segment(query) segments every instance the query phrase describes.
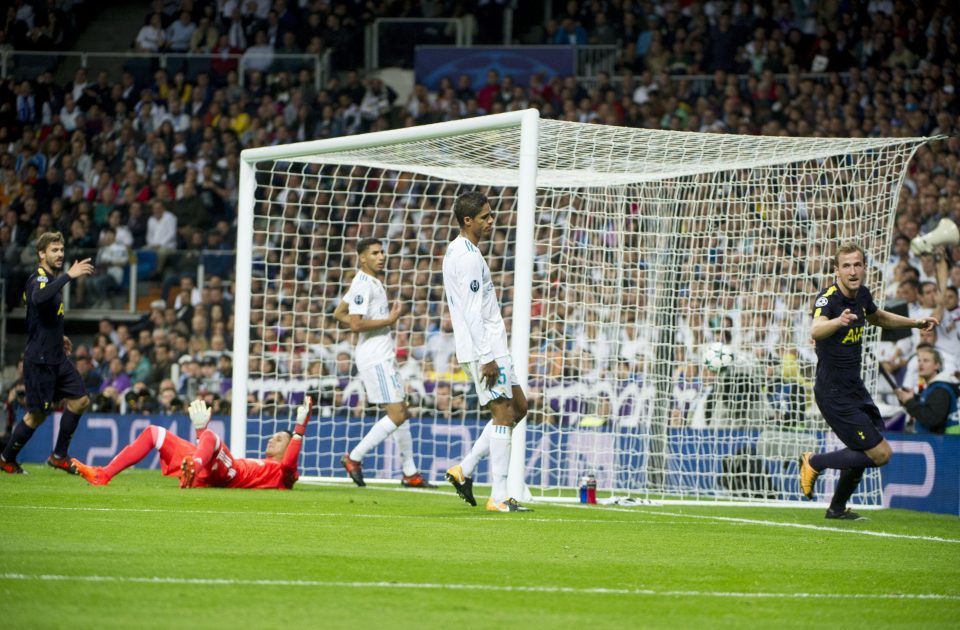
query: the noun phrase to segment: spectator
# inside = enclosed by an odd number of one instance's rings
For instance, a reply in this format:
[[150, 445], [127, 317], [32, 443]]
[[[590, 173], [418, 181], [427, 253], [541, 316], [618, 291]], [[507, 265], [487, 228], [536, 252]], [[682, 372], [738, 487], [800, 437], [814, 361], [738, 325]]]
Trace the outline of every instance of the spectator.
[[177, 244], [177, 217], [167, 209], [162, 201], [156, 200], [151, 203], [151, 215], [147, 222], [146, 239], [146, 248], [157, 251], [157, 271], [163, 270], [167, 256], [175, 251]]
[[217, 46], [221, 36], [219, 31], [208, 15], [203, 15], [200, 18], [196, 28], [191, 37], [189, 51], [194, 54], [202, 54], [211, 53]]
[[914, 428], [919, 433], [937, 433], [960, 434], [960, 425], [957, 420], [957, 402], [960, 392], [954, 375], [943, 370], [943, 361], [939, 352], [929, 345], [921, 344], [917, 350], [917, 362], [918, 374], [925, 386], [917, 396], [911, 389], [897, 389], [897, 397], [908, 413], [915, 421]]
[[107, 395], [112, 397], [117, 404], [119, 404], [118, 395], [126, 391], [132, 384], [131, 379], [124, 369], [124, 364], [119, 357], [115, 357], [109, 360], [109, 369], [106, 376], [103, 377], [99, 392], [103, 394], [107, 394], [109, 389], [113, 391]]
[[193, 36], [196, 30], [196, 26], [192, 20], [190, 13], [187, 10], [180, 13], [179, 19], [170, 24], [165, 31], [164, 39], [166, 43], [166, 47], [170, 52], [179, 53], [185, 53], [189, 51]]
[[[127, 247], [120, 243], [116, 242], [114, 229], [107, 227], [101, 233], [100, 247], [97, 252], [95, 264], [95, 275], [85, 279], [86, 281], [77, 286], [85, 288], [86, 297], [89, 304], [96, 308], [104, 308], [104, 301], [107, 308], [112, 307], [108, 300], [119, 292], [123, 283], [124, 270], [130, 263], [130, 254]], [[80, 296], [85, 292], [81, 289], [77, 289]]]
[[272, 44], [268, 40], [267, 33], [262, 30], [258, 30], [254, 38], [254, 45], [247, 48], [242, 57], [241, 61], [246, 71], [251, 72], [255, 71], [260, 72], [268, 72], [274, 63], [274, 49]]
[[366, 124], [370, 124], [386, 114], [393, 105], [397, 98], [397, 93], [389, 86], [383, 83], [381, 79], [377, 78], [373, 78], [369, 81], [368, 86], [360, 105], [360, 112], [362, 117]]
[[144, 379], [145, 384], [153, 390], [158, 391], [163, 381], [170, 378], [171, 374], [171, 370], [174, 363], [167, 345], [163, 344], [156, 344], [153, 349], [153, 359], [150, 363], [151, 367], [149, 374]]
[[150, 52], [155, 53], [165, 46], [166, 42], [166, 38], [162, 25], [162, 17], [160, 13], [154, 13], [150, 18], [148, 23], [143, 26], [138, 33], [135, 40], [135, 50], [139, 52]]

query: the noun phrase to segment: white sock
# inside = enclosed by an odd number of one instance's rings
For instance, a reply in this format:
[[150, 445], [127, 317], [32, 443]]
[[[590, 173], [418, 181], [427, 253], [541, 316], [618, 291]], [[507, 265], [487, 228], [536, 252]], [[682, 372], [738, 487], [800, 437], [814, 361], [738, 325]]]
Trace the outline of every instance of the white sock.
[[408, 422], [404, 422], [404, 424], [400, 425], [393, 434], [393, 439], [397, 446], [399, 455], [402, 465], [403, 474], [406, 476], [411, 476], [417, 473], [418, 469], [415, 461], [413, 452], [412, 435]]
[[465, 477], [472, 477], [479, 462], [490, 453], [490, 435], [492, 431], [492, 420], [487, 423], [468, 454], [461, 463], [461, 467]]
[[506, 426], [494, 425], [490, 441], [490, 462], [492, 486], [491, 496], [495, 502], [502, 502], [509, 498], [507, 486], [507, 481], [511, 451], [511, 439], [512, 429]]
[[389, 417], [386, 415], [380, 418], [349, 455], [350, 459], [359, 462], [371, 450], [377, 446], [393, 433], [398, 428]]

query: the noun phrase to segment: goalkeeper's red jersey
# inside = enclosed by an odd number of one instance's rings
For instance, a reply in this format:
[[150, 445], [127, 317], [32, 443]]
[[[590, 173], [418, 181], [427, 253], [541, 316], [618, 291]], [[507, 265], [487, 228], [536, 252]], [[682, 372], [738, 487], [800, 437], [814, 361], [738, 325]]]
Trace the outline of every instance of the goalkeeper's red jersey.
[[195, 486], [259, 489], [291, 489], [298, 478], [298, 458], [302, 440], [295, 438], [290, 441], [281, 463], [271, 459], [235, 459], [225, 444], [220, 444], [209, 467], [204, 474], [198, 474]]

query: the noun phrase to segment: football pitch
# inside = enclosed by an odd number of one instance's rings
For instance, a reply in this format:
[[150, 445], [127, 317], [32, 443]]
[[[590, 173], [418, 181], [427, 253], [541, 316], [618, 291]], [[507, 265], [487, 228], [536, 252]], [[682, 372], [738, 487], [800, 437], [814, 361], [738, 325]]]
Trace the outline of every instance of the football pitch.
[[434, 491], [401, 490], [399, 486], [298, 485], [293, 491], [179, 490], [176, 480], [152, 471], [129, 470], [103, 488], [40, 466], [27, 466], [29, 476], [0, 476], [1, 625], [12, 628], [381, 628], [653, 628], [809, 628], [956, 627], [960, 618], [960, 522], [957, 518], [895, 510], [871, 511], [867, 522], [824, 521], [821, 509], [644, 506], [631, 507], [536, 504], [533, 514], [498, 514], [467, 506], [447, 486]]

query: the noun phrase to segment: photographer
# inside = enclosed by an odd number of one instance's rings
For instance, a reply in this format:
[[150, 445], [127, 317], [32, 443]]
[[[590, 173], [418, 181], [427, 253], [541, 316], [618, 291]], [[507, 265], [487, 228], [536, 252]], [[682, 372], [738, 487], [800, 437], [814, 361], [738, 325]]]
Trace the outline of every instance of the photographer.
[[917, 433], [960, 434], [960, 427], [957, 416], [958, 387], [949, 374], [943, 371], [943, 360], [939, 352], [930, 344], [920, 344], [916, 353], [918, 373], [925, 385], [917, 395], [909, 389], [899, 388], [896, 392], [897, 397], [908, 413], [915, 421], [914, 429]]

